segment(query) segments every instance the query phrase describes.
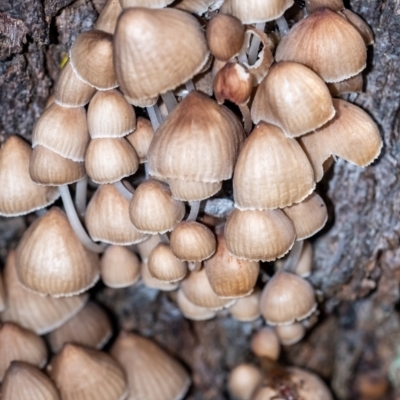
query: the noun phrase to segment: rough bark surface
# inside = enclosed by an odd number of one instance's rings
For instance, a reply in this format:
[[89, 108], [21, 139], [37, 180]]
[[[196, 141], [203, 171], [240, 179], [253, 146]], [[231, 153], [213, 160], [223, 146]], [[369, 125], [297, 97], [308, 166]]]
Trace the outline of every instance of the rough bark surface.
[[[400, 268], [400, 86], [400, 0], [352, 0], [348, 6], [363, 17], [374, 29], [376, 44], [370, 49], [364, 94], [350, 96], [350, 100], [364, 108], [374, 119], [380, 128], [385, 147], [378, 161], [364, 170], [339, 160], [319, 187], [329, 206], [331, 215], [329, 225], [314, 241], [314, 270], [310, 281], [321, 291], [320, 321], [301, 343], [285, 350], [282, 358], [284, 362], [303, 366], [316, 371], [328, 381], [338, 399], [357, 399], [357, 382], [365, 376], [376, 375], [386, 377], [390, 368], [395, 372], [387, 399], [400, 398], [400, 369], [396, 370], [396, 351], [400, 341], [400, 321], [398, 312]], [[92, 28], [104, 0], [0, 0], [0, 142], [13, 133], [30, 140], [34, 123], [40, 115], [59, 71], [59, 65], [77, 35], [81, 32]], [[225, 315], [208, 322], [189, 322], [182, 317], [171, 296], [142, 286], [121, 290], [106, 289], [100, 286], [95, 291], [95, 297], [114, 313], [116, 325], [125, 329], [133, 329], [156, 340], [185, 363], [193, 371], [193, 383], [188, 399], [220, 400], [229, 398], [225, 388], [228, 371], [238, 363], [251, 359], [248, 346], [249, 337], [263, 322], [240, 323]], [[4, 261], [7, 249], [23, 232], [29, 218], [0, 219], [0, 257]]]

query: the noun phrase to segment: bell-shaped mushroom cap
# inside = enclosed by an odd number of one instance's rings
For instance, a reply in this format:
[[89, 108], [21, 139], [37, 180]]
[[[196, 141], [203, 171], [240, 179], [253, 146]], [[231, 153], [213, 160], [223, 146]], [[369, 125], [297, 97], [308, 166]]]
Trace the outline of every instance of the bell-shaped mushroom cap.
[[298, 395], [302, 398], [309, 400], [334, 400], [329, 390], [323, 381], [315, 374], [306, 370], [295, 367], [291, 367], [287, 369], [290, 374], [292, 382], [295, 384], [298, 389]]
[[236, 399], [243, 400], [250, 400], [252, 395], [259, 386], [261, 386], [264, 378], [259, 368], [251, 364], [240, 364], [233, 369], [230, 373], [228, 383], [228, 390], [231, 395]]
[[17, 248], [16, 261], [17, 273], [22, 284], [35, 292], [45, 295], [49, 294], [54, 297], [75, 295], [85, 291], [96, 283], [99, 277], [99, 265], [98, 256], [85, 248], [74, 232], [64, 212], [54, 207], [44, 215], [36, 220], [25, 232]]
[[176, 290], [179, 286], [179, 282], [169, 283], [171, 282], [162, 281], [152, 276], [149, 270], [147, 262], [142, 262], [141, 267], [141, 275], [143, 284], [148, 287], [154, 289], [162, 291], [172, 291]]
[[141, 232], [150, 234], [163, 233], [173, 230], [176, 226], [183, 218], [185, 214], [185, 207], [184, 203], [173, 198], [170, 190], [167, 184], [151, 179], [149, 179], [140, 184], [134, 192], [129, 208], [130, 219], [133, 225]]
[[240, 20], [233, 16], [220, 14], [214, 14], [211, 18], [207, 25], [206, 33], [207, 43], [212, 55], [218, 59], [224, 61], [228, 61], [233, 57], [239, 53], [243, 45], [245, 36], [244, 27]]
[[167, 6], [175, 0], [119, 0], [121, 5], [123, 9], [135, 7], [140, 7], [153, 8], [157, 9], [159, 8], [163, 8]]
[[103, 309], [93, 302], [89, 302], [82, 310], [71, 319], [63, 325], [50, 333], [47, 337], [51, 349], [53, 353], [58, 353], [65, 343], [72, 343], [100, 349], [105, 345], [112, 335], [112, 329], [110, 321], [106, 313]]
[[130, 286], [137, 282], [140, 277], [140, 261], [136, 255], [126, 247], [122, 246], [111, 245], [107, 247], [100, 261], [101, 271], [101, 278], [105, 285], [112, 288], [121, 288]]
[[1, 315], [0, 318], [3, 322], [12, 321], [24, 328], [29, 329], [40, 335], [46, 334], [50, 331], [59, 327], [79, 312], [84, 306], [88, 298], [87, 294], [76, 296], [58, 298], [54, 298], [50, 296], [41, 296], [27, 289], [21, 284], [17, 275], [15, 263], [15, 250], [10, 250], [8, 254], [6, 265], [4, 271], [4, 282], [7, 289], [7, 307]]
[[236, 303], [231, 307], [229, 309], [230, 314], [238, 321], [246, 322], [253, 321], [260, 317], [259, 303], [261, 295], [261, 290], [256, 289], [249, 295], [238, 299]]
[[300, 321], [311, 315], [315, 310], [317, 306], [314, 294], [314, 290], [310, 283], [302, 278], [294, 274], [282, 271], [278, 271], [264, 288], [261, 299], [260, 306], [262, 314], [269, 325], [286, 325], [291, 324], [296, 321]]
[[300, 203], [284, 208], [283, 211], [293, 223], [295, 229], [297, 240], [302, 240], [312, 236], [324, 227], [328, 218], [327, 208], [322, 198], [316, 193], [314, 192]]
[[330, 93], [324, 81], [314, 72], [303, 65], [292, 62], [281, 62], [272, 66], [269, 73], [259, 86], [251, 109], [252, 119], [255, 124], [261, 121], [269, 122], [280, 127], [288, 137], [297, 137], [320, 127], [333, 118], [335, 113]]
[[183, 316], [188, 319], [195, 321], [200, 321], [212, 319], [216, 316], [216, 311], [208, 308], [199, 306], [193, 303], [187, 298], [182, 289], [178, 289], [177, 294], [177, 304]]
[[47, 351], [45, 343], [43, 339], [32, 332], [13, 323], [7, 322], [0, 326], [0, 382], [1, 382], [7, 369], [12, 361], [25, 361], [42, 368], [46, 365], [47, 359]]
[[307, 197], [315, 188], [314, 173], [305, 153], [295, 139], [286, 138], [283, 132], [276, 126], [260, 122], [247, 139], [239, 156], [235, 169], [233, 181], [235, 205], [240, 210], [271, 209], [288, 206], [301, 201]]
[[148, 267], [150, 272], [152, 276], [162, 281], [170, 282], [174, 282], [182, 280], [186, 276], [187, 272], [187, 264], [178, 259], [172, 252], [170, 246], [164, 243], [160, 243], [153, 249], [149, 256], [148, 263]]
[[219, 9], [224, 0], [179, 0], [174, 2], [174, 7], [188, 12], [200, 15], [204, 14], [209, 11], [214, 11]]
[[204, 266], [210, 285], [215, 293], [222, 298], [237, 298], [249, 295], [253, 290], [259, 274], [259, 263], [254, 261], [240, 260], [228, 252], [225, 239], [222, 235], [217, 236], [217, 250], [212, 257], [205, 261]]
[[[150, 147], [148, 157], [150, 174], [155, 177], [175, 179], [185, 181], [197, 181], [215, 183], [228, 179], [232, 176], [233, 169], [236, 159], [244, 138], [243, 128], [232, 112], [199, 92], [191, 91], [169, 115], [157, 131]], [[174, 196], [173, 185], [171, 189]]]
[[86, 152], [90, 139], [87, 126], [86, 112], [83, 107], [70, 108], [62, 107], [54, 102], [50, 107], [46, 109], [37, 122], [33, 132], [32, 143], [32, 147], [39, 145], [43, 146], [66, 158], [76, 161], [84, 161]]
[[90, 102], [87, 117], [88, 128], [91, 138], [119, 138], [127, 135], [135, 129], [136, 121], [135, 113], [133, 108], [126, 100], [119, 91], [112, 89], [114, 90], [100, 91], [96, 93]]
[[114, 185], [101, 185], [96, 191], [89, 203], [87, 209], [85, 216], [85, 222], [90, 235], [94, 241], [101, 241], [112, 244], [119, 245], [130, 245], [144, 241], [148, 237], [136, 229], [130, 221], [129, 216], [129, 201], [118, 191]]
[[280, 353], [281, 348], [278, 337], [275, 331], [268, 327], [264, 327], [259, 330], [253, 334], [251, 341], [250, 347], [252, 352], [259, 358], [265, 357], [269, 359], [274, 361], [278, 360]]
[[238, 18], [245, 24], [250, 24], [275, 20], [282, 16], [286, 10], [294, 4], [294, 0], [249, 0], [245, 1], [241, 0], [225, 0], [219, 11], [225, 14], [231, 14]]
[[139, 166], [139, 159], [134, 149], [125, 138], [100, 138], [91, 140], [86, 153], [85, 165], [88, 176], [96, 183], [105, 184], [117, 182], [123, 178], [131, 175], [135, 173]]
[[140, 163], [143, 163], [147, 161], [147, 156], [149, 148], [154, 136], [154, 131], [150, 121], [142, 117], [138, 117], [135, 131], [129, 134], [126, 138], [135, 150], [139, 158]]
[[86, 176], [85, 166], [84, 162], [79, 162], [63, 157], [44, 146], [37, 145], [32, 152], [29, 164], [29, 173], [32, 180], [40, 185], [55, 186], [67, 185], [78, 181], [82, 179]]
[[302, 340], [305, 334], [305, 328], [301, 323], [297, 322], [289, 325], [284, 325], [276, 326], [276, 333], [278, 336], [280, 343], [285, 346], [289, 346], [297, 343]]
[[372, 30], [368, 24], [358, 15], [350, 10], [346, 9], [343, 9], [342, 12], [345, 16], [348, 21], [355, 27], [360, 34], [364, 40], [365, 44], [368, 46], [374, 44], [374, 35]]
[[172, 194], [174, 198], [183, 201], [200, 201], [208, 198], [214, 195], [219, 192], [222, 187], [222, 182], [205, 182], [188, 180], [174, 179], [168, 179], [169, 186]]
[[319, 181], [323, 175], [323, 163], [332, 154], [361, 167], [369, 166], [379, 155], [383, 145], [379, 130], [376, 124], [368, 114], [360, 108], [346, 101], [339, 99], [333, 99], [333, 103], [336, 110], [335, 117], [327, 124], [315, 132], [306, 135], [299, 139], [301, 144], [309, 159], [313, 167], [316, 180]]
[[365, 68], [367, 55], [365, 43], [358, 31], [342, 16], [326, 8], [321, 8], [306, 18], [298, 22], [293, 26], [288, 34], [283, 37], [276, 50], [276, 61], [293, 61], [306, 65], [318, 74], [327, 82], [337, 82], [352, 77], [360, 72]]
[[59, 105], [65, 107], [82, 107], [89, 103], [90, 100], [96, 92], [95, 88], [89, 85], [76, 76], [69, 62], [62, 69], [55, 86], [54, 93], [54, 101]]
[[224, 231], [227, 247], [230, 253], [241, 259], [245, 259], [253, 261], [272, 261], [285, 255], [293, 245], [296, 238], [296, 233], [293, 225], [281, 210], [250, 210], [242, 211], [235, 209], [228, 218]]
[[99, 30], [90, 30], [82, 33], [77, 37], [72, 46], [70, 52], [70, 62], [73, 70], [78, 77], [83, 81], [99, 90], [106, 90], [114, 88], [118, 86], [113, 64], [113, 36], [106, 32]]
[[75, 400], [79, 399], [92, 400], [122, 400], [127, 398], [127, 385], [125, 375], [122, 369], [112, 357], [105, 353], [100, 351], [72, 344], [66, 344], [58, 355], [54, 356], [47, 368], [48, 373], [56, 385], [61, 394], [62, 400]]
[[1, 390], [1, 395], [3, 400], [61, 400], [60, 396], [54, 384], [47, 375], [40, 371], [40, 369], [26, 362], [18, 361], [13, 361], [5, 374]]
[[23, 215], [47, 206], [55, 201], [60, 195], [58, 189], [54, 188], [44, 187], [36, 184], [31, 178], [29, 174], [29, 161], [32, 151], [29, 145], [17, 136], [12, 135], [6, 141], [0, 150], [0, 216], [14, 216]]
[[149, 238], [144, 241], [137, 244], [136, 247], [140, 256], [142, 262], [147, 263], [148, 259], [149, 256], [151, 252], [161, 241], [160, 235], [151, 235]]
[[122, 10], [119, 0], [107, 0], [94, 26], [94, 29], [99, 30], [106, 32], [110, 34], [114, 34], [118, 18]]
[[165, 352], [156, 344], [148, 339], [144, 338], [132, 333], [121, 332], [119, 336], [110, 351], [111, 355], [121, 364], [127, 375], [129, 390], [129, 400], [179, 400], [183, 398], [190, 384], [190, 377], [181, 364]]
[[326, 7], [334, 11], [339, 11], [343, 9], [344, 9], [344, 7], [343, 0], [305, 0], [305, 5], [308, 13], [310, 14], [321, 8]]
[[337, 97], [342, 94], [351, 93], [361, 93], [363, 90], [363, 77], [362, 72], [352, 77], [339, 82], [332, 83], [328, 83], [327, 85], [330, 92], [333, 97]]
[[199, 23], [195, 18], [187, 13], [174, 9], [164, 9], [132, 8], [123, 11], [119, 19], [114, 37], [114, 64], [118, 82], [122, 91], [129, 102], [135, 105], [143, 99], [153, 98], [175, 88], [190, 79], [202, 69], [208, 58], [208, 51], [205, 38]]
[[303, 246], [301, 253], [300, 258], [294, 272], [303, 278], [309, 277], [311, 275], [312, 265], [313, 251], [311, 243], [308, 241], [304, 241]]
[[216, 240], [214, 234], [206, 226], [195, 221], [181, 221], [172, 232], [170, 236], [170, 241], [171, 249], [175, 256], [184, 261], [196, 262], [204, 260], [210, 257], [216, 251]]

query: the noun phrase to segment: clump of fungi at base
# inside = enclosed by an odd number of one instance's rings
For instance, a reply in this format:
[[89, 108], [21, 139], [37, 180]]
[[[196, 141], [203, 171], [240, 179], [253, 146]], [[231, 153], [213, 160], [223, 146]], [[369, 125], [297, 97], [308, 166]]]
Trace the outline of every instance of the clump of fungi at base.
[[[315, 187], [337, 157], [365, 168], [378, 157], [383, 144], [378, 129], [369, 114], [339, 96], [361, 91], [368, 46], [373, 43], [373, 35], [367, 24], [339, 1], [308, 0], [302, 10], [290, 0], [202, 0], [180, 0], [108, 0], [93, 29], [79, 34], [71, 47], [67, 64], [62, 69], [53, 94], [32, 133], [32, 146], [16, 135], [8, 138], [0, 150], [0, 215], [11, 217], [36, 212], [37, 217], [26, 231], [15, 250], [10, 250], [0, 282], [0, 363], [1, 397], [5, 400], [43, 399], [166, 400], [183, 399], [192, 381], [186, 368], [150, 340], [122, 330], [108, 352], [100, 351], [113, 335], [110, 319], [101, 307], [89, 300], [90, 289], [101, 279], [106, 286], [117, 289], [138, 284], [168, 292], [186, 318], [202, 322], [225, 314], [245, 323], [262, 318], [266, 325], [252, 336], [251, 349], [259, 359], [259, 365], [244, 364], [233, 369], [227, 386], [232, 396], [240, 400], [297, 399], [332, 399], [330, 392], [315, 374], [296, 368], [287, 368], [276, 364], [282, 347], [299, 342], [318, 318], [316, 295], [307, 277], [312, 274], [312, 243], [305, 240], [324, 228], [329, 212]], [[290, 27], [283, 14], [292, 7], [299, 9]], [[264, 263], [275, 262], [275, 274], [267, 276]], [[53, 356], [49, 358], [46, 341]]]

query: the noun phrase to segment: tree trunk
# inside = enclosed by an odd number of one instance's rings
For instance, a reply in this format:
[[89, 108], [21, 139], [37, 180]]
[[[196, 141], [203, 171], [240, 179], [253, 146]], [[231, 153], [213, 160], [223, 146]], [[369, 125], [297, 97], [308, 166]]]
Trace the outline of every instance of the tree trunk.
[[[374, 30], [376, 44], [368, 49], [365, 93], [349, 96], [349, 100], [359, 105], [370, 114], [379, 126], [384, 142], [383, 154], [373, 165], [364, 170], [340, 160], [319, 186], [330, 211], [329, 224], [314, 241], [314, 266], [311, 282], [321, 291], [320, 321], [300, 344], [285, 349], [283, 358], [285, 362], [313, 369], [329, 382], [338, 399], [356, 399], [357, 379], [374, 372], [386, 377], [390, 368], [393, 373], [391, 394], [386, 399], [400, 398], [400, 369], [393, 363], [400, 340], [400, 321], [398, 313], [400, 268], [400, 118], [400, 0], [352, 0], [347, 6], [365, 19]], [[13, 133], [30, 140], [34, 123], [40, 116], [53, 84], [58, 75], [60, 62], [79, 33], [92, 27], [105, 0], [0, 0], [0, 142]], [[152, 337], [184, 361], [192, 371], [194, 383], [188, 399], [227, 399], [226, 386], [227, 372], [238, 363], [250, 359], [249, 338], [262, 322], [240, 323], [225, 315], [209, 322], [191, 322], [184, 319], [170, 296], [143, 287], [115, 290], [96, 287], [95, 296], [117, 316], [115, 323], [126, 329], [133, 329]], [[4, 262], [7, 249], [20, 235], [28, 218], [15, 218], [11, 220], [0, 219], [0, 254]]]

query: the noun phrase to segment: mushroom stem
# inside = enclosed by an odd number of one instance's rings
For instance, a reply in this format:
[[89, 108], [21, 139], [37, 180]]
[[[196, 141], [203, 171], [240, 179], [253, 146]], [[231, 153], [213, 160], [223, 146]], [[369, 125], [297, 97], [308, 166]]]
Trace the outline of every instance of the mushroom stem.
[[83, 218], [85, 214], [86, 210], [87, 189], [88, 179], [87, 174], [85, 177], [76, 183], [75, 202], [76, 209], [80, 217]]
[[191, 79], [189, 80], [185, 83], [185, 86], [188, 92], [190, 93], [190, 92], [195, 90], [195, 86], [192, 80]]
[[92, 241], [83, 227], [76, 211], [67, 185], [63, 185], [59, 187], [64, 207], [66, 213], [70, 223], [75, 233], [84, 246], [89, 250], [96, 253], [101, 253], [104, 251], [104, 247], [95, 243]]
[[285, 18], [283, 14], [282, 16], [275, 20], [277, 26], [282, 37], [288, 33], [289, 31], [289, 27]]
[[283, 264], [282, 266], [282, 270], [285, 271], [294, 273], [300, 259], [301, 254], [303, 247], [304, 241], [302, 240], [298, 240], [300, 241], [296, 241], [291, 250], [287, 258]]
[[243, 104], [238, 106], [242, 114], [243, 123], [244, 125], [244, 129], [247, 135], [251, 132], [253, 123], [252, 122], [251, 116], [249, 108], [247, 104]]
[[177, 101], [172, 91], [168, 91], [168, 92], [161, 94], [161, 96], [164, 102], [168, 112], [169, 114], [177, 105]]
[[150, 174], [149, 173], [149, 169], [148, 162], [144, 162], [144, 168], [145, 174], [145, 178], [148, 179]]
[[190, 202], [189, 203], [191, 208], [190, 211], [187, 221], [195, 221], [197, 218], [200, 208], [201, 201], [192, 201]]
[[162, 121], [162, 118], [158, 107], [155, 103], [155, 105], [147, 107], [146, 107], [152, 126], [154, 131], [156, 131]]
[[[248, 63], [249, 65], [253, 65], [257, 60], [258, 53], [261, 41], [259, 37], [255, 35], [254, 34], [252, 40], [251, 45], [249, 50]], [[257, 29], [263, 32], [265, 28], [265, 22], [261, 22], [256, 24], [256, 29]]]
[[130, 192], [124, 185], [121, 181], [114, 182], [114, 184], [115, 187], [118, 191], [125, 199], [129, 201], [132, 199], [133, 193]]
[[200, 271], [201, 267], [201, 262], [197, 261], [198, 262], [189, 262], [188, 265], [188, 269], [193, 272], [197, 272]]
[[162, 233], [161, 235], [160, 233], [160, 238], [162, 243], [169, 244], [170, 244], [170, 241], [168, 236], [167, 233]]

